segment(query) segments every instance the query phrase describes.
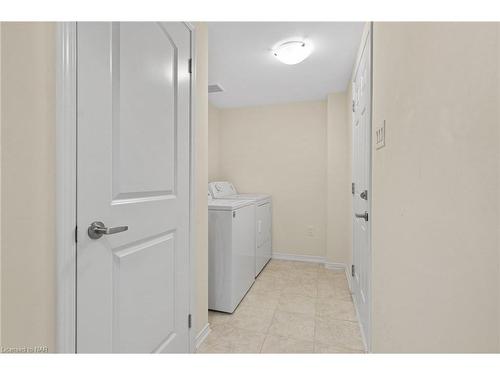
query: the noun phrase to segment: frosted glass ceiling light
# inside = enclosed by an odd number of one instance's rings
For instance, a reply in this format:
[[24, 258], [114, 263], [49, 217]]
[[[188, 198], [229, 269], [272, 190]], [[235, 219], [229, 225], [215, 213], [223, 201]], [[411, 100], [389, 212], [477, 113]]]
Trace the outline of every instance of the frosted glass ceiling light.
[[311, 43], [303, 41], [289, 41], [281, 44], [272, 51], [273, 55], [279, 60], [284, 63], [288, 65], [292, 65], [297, 64], [305, 60], [309, 56], [312, 51], [312, 47]]

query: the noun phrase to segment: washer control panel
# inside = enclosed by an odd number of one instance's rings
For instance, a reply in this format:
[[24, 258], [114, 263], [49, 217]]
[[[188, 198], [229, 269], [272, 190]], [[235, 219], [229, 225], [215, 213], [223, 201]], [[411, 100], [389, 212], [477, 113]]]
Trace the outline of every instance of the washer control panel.
[[237, 193], [232, 183], [225, 181], [220, 181], [216, 182], [210, 182], [208, 188], [213, 198], [222, 198], [227, 196], [234, 195]]

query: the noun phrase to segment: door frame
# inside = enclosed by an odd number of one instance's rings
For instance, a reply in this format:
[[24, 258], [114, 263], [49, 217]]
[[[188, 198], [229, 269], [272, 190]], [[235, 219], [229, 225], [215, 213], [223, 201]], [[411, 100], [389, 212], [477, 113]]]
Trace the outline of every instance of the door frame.
[[[373, 116], [373, 22], [367, 22], [364, 28], [351, 79], [350, 80], [351, 88], [361, 59], [364, 43], [369, 37], [370, 49], [370, 53], [369, 58], [370, 64], [369, 75], [370, 73], [369, 108], [369, 156], [368, 167], [369, 173], [368, 184], [370, 197], [369, 202], [369, 213], [370, 217], [368, 223], [368, 250], [369, 258], [367, 262], [369, 266], [368, 289], [367, 293], [368, 301], [368, 320], [366, 329], [367, 335], [364, 333], [355, 296], [353, 292], [353, 298], [357, 316], [363, 341], [367, 352], [371, 352], [372, 342], [372, 312], [373, 304], [372, 281], [373, 270], [372, 263], [373, 256], [372, 251], [373, 250], [372, 243], [373, 203], [373, 147], [372, 142]], [[354, 229], [352, 232], [353, 238], [351, 250], [351, 259], [354, 260]], [[351, 218], [351, 222], [353, 222], [354, 214], [354, 205], [352, 205]], [[353, 175], [352, 170], [353, 166], [352, 159], [352, 149], [351, 152], [351, 175]], [[353, 119], [351, 119], [351, 136], [352, 134]]]
[[[77, 294], [76, 283], [77, 271], [76, 267], [77, 183], [77, 22], [60, 22], [56, 24], [55, 46], [56, 122], [55, 136], [56, 140], [56, 294], [56, 353], [76, 353], [76, 310]], [[190, 193], [189, 202], [190, 208], [189, 231], [189, 309], [193, 323], [189, 332], [189, 352], [194, 352], [196, 334], [194, 326], [196, 319], [196, 297], [195, 289], [196, 283], [195, 214], [196, 210], [195, 189], [195, 171], [196, 101], [196, 69], [197, 63], [195, 51], [196, 33], [193, 23], [183, 22], [190, 32], [191, 64], [192, 68], [190, 88], [190, 138], [189, 142], [190, 166]]]

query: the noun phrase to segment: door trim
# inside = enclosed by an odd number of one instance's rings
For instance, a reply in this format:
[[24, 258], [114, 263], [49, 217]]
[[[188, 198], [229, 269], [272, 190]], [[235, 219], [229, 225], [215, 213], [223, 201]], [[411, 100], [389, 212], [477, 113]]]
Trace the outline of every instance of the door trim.
[[[372, 310], [373, 306], [372, 277], [373, 274], [372, 263], [373, 256], [372, 251], [372, 242], [373, 212], [373, 186], [372, 182], [373, 160], [372, 133], [373, 123], [372, 125], [373, 103], [373, 22], [367, 22], [364, 28], [351, 79], [350, 80], [351, 87], [357, 71], [361, 58], [365, 41], [368, 37], [370, 45], [370, 53], [369, 57], [370, 63], [370, 85], [369, 114], [370, 118], [369, 123], [369, 145], [370, 149], [368, 154], [370, 160], [368, 161], [369, 171], [369, 179], [368, 183], [370, 196], [369, 205], [370, 220], [368, 222], [369, 231], [368, 242], [369, 258], [368, 262], [369, 266], [368, 291], [368, 320], [366, 329], [367, 335], [365, 335], [359, 315], [359, 311], [356, 298], [354, 293], [352, 294], [361, 331], [362, 338], [367, 352], [371, 352], [372, 342]], [[354, 260], [354, 240], [351, 249], [351, 256]], [[354, 216], [354, 208], [353, 206], [351, 215]], [[353, 124], [351, 120], [351, 129]], [[352, 152], [351, 157], [352, 160]], [[354, 237], [354, 229], [353, 234]]]
[[[56, 77], [55, 81], [56, 91], [56, 234], [56, 353], [76, 353], [76, 243], [75, 239], [77, 200], [77, 73], [77, 22], [61, 22], [56, 24]], [[190, 138], [189, 142], [190, 152], [190, 203], [189, 254], [189, 308], [194, 322], [196, 319], [196, 310], [195, 289], [196, 284], [195, 261], [195, 215], [196, 203], [194, 198], [195, 178], [195, 117], [196, 69], [191, 72], [190, 95]], [[190, 33], [190, 45], [192, 66], [196, 68], [195, 42], [195, 28], [193, 24], [184, 22]], [[189, 331], [189, 351], [194, 353], [196, 332], [193, 326]]]
[[56, 351], [60, 353], [76, 353], [76, 244], [75, 239], [76, 217], [76, 153], [77, 149], [76, 138], [76, 63], [76, 22], [57, 23], [56, 36], [56, 234]]

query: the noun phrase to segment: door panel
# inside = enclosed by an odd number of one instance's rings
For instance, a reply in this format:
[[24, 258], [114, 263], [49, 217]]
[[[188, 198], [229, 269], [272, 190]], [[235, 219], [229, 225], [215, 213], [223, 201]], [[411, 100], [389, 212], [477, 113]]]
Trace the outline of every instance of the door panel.
[[[112, 272], [114, 304], [120, 307], [113, 310], [114, 330], [114, 342], [120, 344], [119, 351], [131, 353], [142, 352], [147, 352], [154, 348], [158, 347], [158, 343], [167, 344], [176, 337], [175, 322], [175, 276], [175, 237], [173, 232], [130, 246], [125, 246], [114, 250], [114, 263]], [[141, 317], [141, 324], [136, 323], [137, 317]], [[163, 299], [158, 297], [164, 295]]]
[[[355, 72], [353, 84], [353, 179], [355, 186], [353, 197], [353, 263], [355, 270], [353, 281], [353, 295], [359, 314], [364, 335], [369, 343], [370, 333], [370, 288], [371, 266], [370, 234], [371, 206], [370, 202], [371, 196], [371, 114], [371, 41], [370, 32], [367, 32], [362, 42], [361, 53]], [[355, 215], [368, 214], [368, 220]], [[365, 199], [361, 196], [366, 194]]]
[[175, 136], [177, 125], [176, 111], [171, 109], [176, 108], [176, 60], [177, 48], [161, 25], [156, 23], [144, 23], [139, 27], [133, 23], [115, 23], [112, 28], [112, 48], [113, 132], [113, 169], [114, 173], [113, 180], [114, 199], [122, 198], [173, 194], [175, 183]]
[[[134, 22], [130, 23], [78, 23], [78, 184], [77, 214], [78, 230], [77, 259], [77, 352], [189, 352], [188, 316], [189, 312], [189, 166], [190, 77], [188, 63], [190, 56], [190, 31], [181, 23]], [[128, 225], [127, 231], [92, 239], [87, 235], [87, 228], [93, 221], [100, 221], [109, 227]]]

